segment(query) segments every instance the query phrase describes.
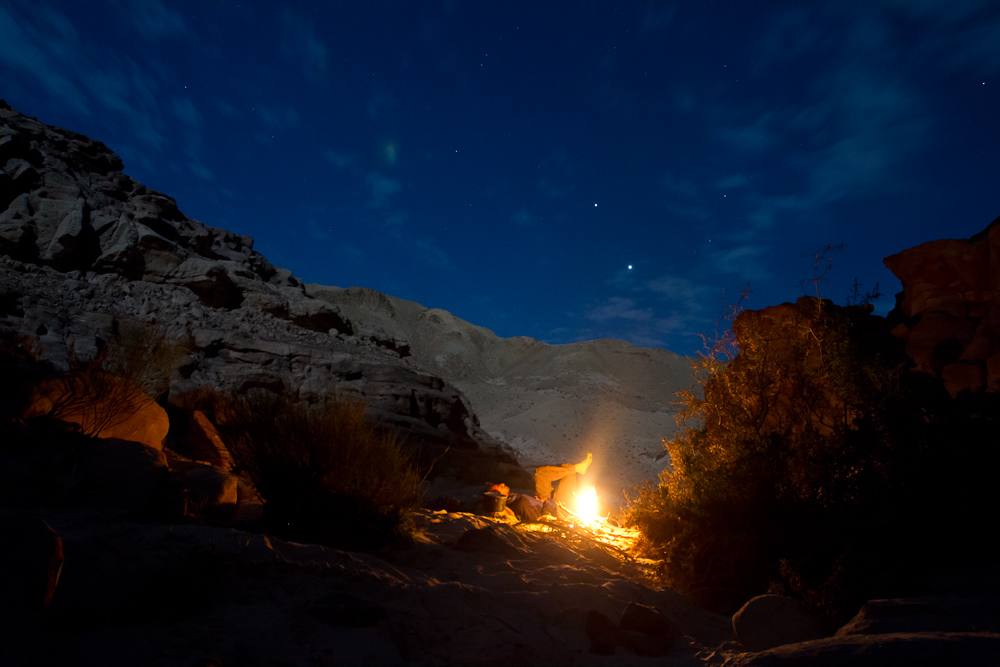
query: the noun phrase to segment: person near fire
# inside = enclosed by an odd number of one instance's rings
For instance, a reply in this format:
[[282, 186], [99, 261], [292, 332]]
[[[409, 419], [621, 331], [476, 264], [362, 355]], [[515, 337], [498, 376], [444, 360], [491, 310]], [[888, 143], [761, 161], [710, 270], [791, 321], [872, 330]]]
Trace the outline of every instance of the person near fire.
[[539, 466], [534, 473], [535, 498], [522, 494], [511, 493], [506, 504], [522, 521], [534, 521], [544, 514], [557, 516], [557, 503], [572, 504], [577, 488], [577, 475], [586, 474], [593, 460], [592, 453], [588, 453], [586, 458], [578, 463], [567, 463], [556, 465]]

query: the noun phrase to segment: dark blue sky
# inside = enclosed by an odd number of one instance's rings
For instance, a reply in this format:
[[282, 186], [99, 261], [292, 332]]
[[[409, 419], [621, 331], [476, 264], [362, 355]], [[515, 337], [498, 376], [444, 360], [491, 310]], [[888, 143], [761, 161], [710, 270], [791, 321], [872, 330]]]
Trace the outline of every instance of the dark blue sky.
[[505, 336], [528, 335], [553, 344], [607, 336], [692, 354], [725, 303], [723, 296], [750, 282], [752, 308], [794, 300], [814, 268], [808, 256], [826, 243], [844, 243], [823, 294], [843, 303], [854, 279], [883, 288], [879, 312], [890, 309], [899, 286], [880, 259], [927, 240], [972, 236], [1000, 214], [1000, 2], [983, 1], [811, 2], [271, 2], [131, 0], [9, 1], [0, 4], [0, 97], [22, 112], [101, 140], [122, 156], [127, 174], [176, 198], [183, 212], [210, 225], [254, 236], [259, 252], [307, 281], [342, 286], [361, 285], [446, 310]]

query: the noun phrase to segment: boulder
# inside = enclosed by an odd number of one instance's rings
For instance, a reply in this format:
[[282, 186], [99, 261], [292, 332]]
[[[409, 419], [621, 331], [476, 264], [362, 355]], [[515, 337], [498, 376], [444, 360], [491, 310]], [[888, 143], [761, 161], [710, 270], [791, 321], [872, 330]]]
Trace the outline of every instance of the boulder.
[[664, 655], [672, 646], [676, 638], [677, 632], [676, 625], [663, 615], [657, 609], [630, 601], [623, 611], [619, 625], [627, 645], [632, 652], [640, 656], [656, 657]]
[[968, 239], [946, 239], [925, 243], [885, 258], [883, 262], [900, 280], [904, 289], [897, 297], [897, 303], [889, 318], [898, 322], [892, 333], [906, 341], [906, 352], [913, 359], [917, 370], [941, 377], [952, 398], [963, 392], [1000, 391], [1000, 384], [996, 380], [996, 364], [988, 361], [1000, 354], [1000, 284], [996, 277], [1000, 274], [1000, 217], [984, 230]]
[[170, 474], [170, 481], [176, 492], [186, 499], [185, 513], [193, 515], [202, 514], [236, 514], [238, 498], [238, 481], [237, 477], [219, 468], [211, 466], [198, 466]]
[[225, 471], [232, 470], [233, 460], [217, 429], [208, 417], [200, 410], [193, 410], [188, 421], [187, 432], [187, 440], [192, 457], [218, 467]]
[[618, 628], [607, 616], [596, 610], [591, 610], [586, 613], [585, 631], [590, 643], [591, 651], [599, 655], [610, 655], [614, 653], [619, 642], [621, 633]]
[[929, 596], [909, 598], [873, 600], [866, 603], [854, 618], [838, 630], [835, 636], [867, 635], [901, 633], [928, 632], [985, 632], [1000, 633], [1000, 597], [983, 595], [970, 596]]
[[0, 533], [3, 537], [4, 546], [0, 550], [0, 624], [6, 626], [11, 623], [28, 620], [37, 621], [42, 612], [52, 601], [63, 565], [63, 543], [58, 534], [42, 519], [16, 510], [0, 510]]
[[167, 472], [166, 458], [161, 450], [138, 442], [114, 439], [93, 440], [93, 446], [82, 453], [79, 468], [80, 480], [72, 491], [80, 504], [126, 510], [143, 510], [152, 503]]
[[799, 667], [805, 665], [829, 667], [879, 667], [892, 666], [921, 667], [941, 667], [947, 665], [960, 665], [964, 667], [995, 667], [998, 663], [996, 656], [1000, 654], [1000, 633], [961, 633], [927, 632], [835, 637], [782, 646], [761, 652], [742, 655], [726, 661], [726, 667]]
[[733, 629], [737, 639], [747, 651], [756, 652], [787, 644], [793, 644], [821, 638], [826, 635], [821, 622], [814, 616], [803, 608], [799, 602], [784, 596], [769, 594], [755, 597], [746, 603], [732, 618]]
[[28, 406], [21, 414], [22, 419], [48, 417], [76, 425], [82, 433], [104, 439], [111, 438], [138, 442], [158, 450], [162, 449], [169, 427], [166, 411], [128, 380], [102, 371], [68, 373], [39, 383], [30, 389]]

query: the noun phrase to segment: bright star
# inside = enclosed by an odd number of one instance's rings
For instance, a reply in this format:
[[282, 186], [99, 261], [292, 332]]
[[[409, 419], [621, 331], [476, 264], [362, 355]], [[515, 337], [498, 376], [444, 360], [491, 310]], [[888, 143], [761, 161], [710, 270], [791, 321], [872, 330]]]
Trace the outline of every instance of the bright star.
[[628, 270], [632, 270], [633, 266], [631, 264], [629, 265], [628, 266]]

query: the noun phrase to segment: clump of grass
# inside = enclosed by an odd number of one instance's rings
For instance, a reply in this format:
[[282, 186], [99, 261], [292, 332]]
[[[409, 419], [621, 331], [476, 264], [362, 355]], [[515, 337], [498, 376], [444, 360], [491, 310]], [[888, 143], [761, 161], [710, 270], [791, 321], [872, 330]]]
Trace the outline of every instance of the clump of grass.
[[135, 321], [116, 322], [113, 338], [90, 365], [99, 367], [115, 376], [126, 378], [154, 400], [158, 399], [169, 387], [175, 369], [183, 356], [190, 351], [190, 346], [186, 341], [168, 338], [163, 330], [155, 326]]
[[366, 420], [364, 403], [333, 399], [312, 406], [262, 390], [254, 390], [243, 396], [229, 398], [216, 407], [217, 424], [233, 458], [235, 471], [248, 479], [264, 499], [263, 527], [279, 536], [295, 540], [343, 546], [364, 547], [396, 542], [409, 536], [408, 513], [421, 503], [421, 475], [393, 434]]

